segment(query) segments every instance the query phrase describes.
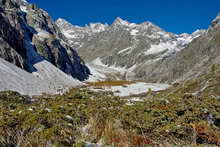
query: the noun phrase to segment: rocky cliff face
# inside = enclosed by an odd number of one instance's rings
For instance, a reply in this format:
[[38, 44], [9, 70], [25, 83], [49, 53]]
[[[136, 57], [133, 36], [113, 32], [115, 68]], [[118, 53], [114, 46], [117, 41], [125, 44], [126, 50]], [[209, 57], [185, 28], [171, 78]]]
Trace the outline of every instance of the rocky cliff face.
[[[57, 20], [57, 24], [60, 28], [62, 32], [72, 43], [73, 47], [76, 47], [80, 55], [86, 62], [92, 64], [90, 67], [92, 68], [97, 65], [115, 69], [121, 73], [125, 74], [127, 78], [134, 79], [146, 79], [146, 77], [150, 77], [148, 72], [152, 72], [151, 66], [154, 70], [152, 64], [156, 64], [175, 54], [180, 51], [184, 48], [194, 39], [205, 33], [205, 30], [198, 30], [192, 34], [182, 34], [178, 35], [171, 33], [165, 31], [154, 24], [150, 22], [146, 22], [139, 24], [131, 23], [127, 21], [120, 18], [117, 18], [111, 26], [105, 25], [99, 25], [99, 31], [92, 31], [92, 27], [89, 32], [87, 27], [80, 27], [74, 26], [62, 19]], [[74, 44], [79, 44], [78, 46]]]
[[84, 80], [88, 78], [89, 70], [84, 64], [84, 62], [78, 55], [74, 49], [68, 45], [65, 41], [66, 39], [52, 20], [48, 14], [48, 13], [33, 4], [29, 4], [23, 0], [0, 0], [0, 57], [8, 61], [29, 72], [33, 72], [37, 71], [34, 65], [45, 60], [57, 67], [64, 72], [71, 76], [80, 80]]

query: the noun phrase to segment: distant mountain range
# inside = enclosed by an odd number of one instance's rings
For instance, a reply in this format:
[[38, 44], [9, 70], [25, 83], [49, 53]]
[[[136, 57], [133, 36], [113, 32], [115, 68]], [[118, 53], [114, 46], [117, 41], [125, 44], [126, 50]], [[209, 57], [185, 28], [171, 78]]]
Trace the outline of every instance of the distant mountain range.
[[[167, 32], [162, 29], [154, 24], [150, 22], [146, 22], [139, 24], [131, 23], [127, 21], [120, 18], [117, 18], [111, 25], [98, 23], [92, 23], [84, 27], [75, 26], [71, 24], [65, 20], [60, 18], [56, 22], [64, 36], [68, 39], [68, 43], [74, 48], [76, 48], [80, 56], [85, 60], [89, 67], [97, 72], [104, 74], [102, 77], [110, 77], [106, 75], [110, 74], [112, 79], [130, 79], [135, 80], [139, 79], [144, 80], [149, 76], [149, 72], [153, 71], [147, 68], [156, 68], [152, 66], [152, 65], [157, 63], [176, 54], [182, 50], [193, 40], [205, 34], [206, 30], [198, 30], [191, 34], [184, 33], [179, 35]], [[117, 76], [112, 76], [114, 72]], [[101, 77], [96, 77], [98, 79]]]

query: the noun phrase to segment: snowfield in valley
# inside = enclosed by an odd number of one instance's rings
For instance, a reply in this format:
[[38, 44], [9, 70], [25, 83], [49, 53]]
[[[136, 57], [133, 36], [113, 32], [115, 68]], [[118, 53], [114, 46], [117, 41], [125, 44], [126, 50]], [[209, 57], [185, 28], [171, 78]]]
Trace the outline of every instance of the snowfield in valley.
[[158, 91], [167, 89], [170, 86], [166, 84], [159, 84], [151, 83], [137, 82], [139, 83], [130, 84], [132, 85], [122, 86], [115, 86], [111, 87], [111, 88], [115, 95], [120, 96], [126, 96], [139, 94], [144, 93], [149, 91], [150, 88], [153, 91]]
[[164, 90], [170, 87], [170, 85], [166, 84], [149, 83], [140, 82], [136, 82], [138, 83], [129, 84], [122, 86], [103, 86], [99, 89], [98, 89], [94, 87], [91, 88], [91, 90], [98, 91], [111, 91], [113, 92], [115, 96], [119, 96], [123, 97], [133, 95], [137, 95], [142, 93], [146, 93], [151, 89], [153, 91], [159, 91]]

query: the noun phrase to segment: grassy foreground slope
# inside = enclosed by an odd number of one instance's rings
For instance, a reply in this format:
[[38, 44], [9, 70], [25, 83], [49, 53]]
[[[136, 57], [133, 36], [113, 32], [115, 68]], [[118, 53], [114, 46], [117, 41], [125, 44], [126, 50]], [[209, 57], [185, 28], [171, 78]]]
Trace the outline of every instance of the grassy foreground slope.
[[[140, 146], [154, 146], [158, 145], [171, 146], [214, 146], [220, 145], [220, 74], [219, 67], [213, 65], [210, 72], [192, 80], [181, 83], [175, 83], [169, 90], [158, 92], [151, 92], [135, 96], [124, 98], [116, 97], [110, 92], [96, 92], [90, 91], [88, 87], [84, 87], [79, 89], [74, 89], [62, 96], [50, 96], [46, 95], [30, 99], [26, 96], [22, 96], [16, 92], [6, 91], [0, 93], [0, 146], [25, 146], [29, 147], [48, 146], [84, 146], [89, 143], [94, 145], [113, 146], [120, 147], [127, 146], [131, 147]], [[136, 97], [143, 101], [131, 101]]]

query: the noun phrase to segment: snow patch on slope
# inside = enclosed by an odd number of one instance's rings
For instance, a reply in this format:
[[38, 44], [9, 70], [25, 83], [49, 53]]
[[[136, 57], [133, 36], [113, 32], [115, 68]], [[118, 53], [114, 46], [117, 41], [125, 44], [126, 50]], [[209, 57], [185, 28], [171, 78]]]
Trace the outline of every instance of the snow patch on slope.
[[92, 74], [87, 81], [88, 82], [104, 81], [109, 78], [109, 75], [118, 75], [113, 77], [115, 77], [115, 79], [120, 80], [120, 78], [116, 76], [120, 75], [123, 76], [127, 81], [127, 76], [133, 74], [133, 70], [137, 67], [137, 64], [135, 64], [132, 66], [128, 68], [124, 67], [120, 67], [115, 65], [110, 66], [103, 64], [100, 58], [98, 58], [93, 61], [93, 62], [85, 65], [90, 69], [91, 74]]
[[22, 11], [26, 13], [28, 13], [27, 7], [25, 6], [20, 6], [21, 11]]
[[[108, 80], [108, 76], [114, 74], [112, 75], [120, 73], [121, 74], [122, 74], [129, 70], [127, 69], [119, 67], [114, 66], [116, 65], [110, 66], [106, 66], [108, 65], [103, 64], [100, 58], [95, 59], [93, 62], [86, 64], [86, 65], [90, 70], [91, 74], [88, 80], [86, 81], [88, 82], [105, 81], [107, 78]], [[119, 80], [118, 77], [115, 77], [115, 78]]]
[[165, 43], [161, 43], [157, 45], [151, 45], [151, 48], [149, 49], [145, 52], [143, 53], [146, 55], [148, 55], [160, 53], [167, 50], [174, 50], [176, 46], [176, 44]]
[[72, 88], [78, 86], [83, 85], [80, 81], [76, 80], [71, 77], [67, 75], [47, 61], [42, 61], [38, 63], [34, 64], [34, 68], [36, 68], [36, 71], [32, 74], [25, 71], [6, 61], [0, 58], [0, 91], [10, 90], [19, 92], [20, 93], [26, 95], [41, 95], [42, 93], [55, 94], [61, 94], [68, 90], [70, 88]]
[[37, 34], [36, 34], [41, 41], [45, 41], [43, 40], [50, 38], [52, 35], [48, 32], [44, 30], [37, 30]]
[[103, 70], [94, 65], [90, 64], [86, 64], [86, 65], [89, 69], [91, 73], [91, 74], [88, 80], [86, 81], [88, 82], [92, 82], [105, 80], [107, 78], [103, 72]]
[[47, 82], [40, 79], [25, 71], [6, 61], [0, 58], [0, 91], [10, 90], [19, 92], [19, 93], [27, 95], [39, 95], [43, 93], [55, 93], [58, 92], [54, 89], [50, 88], [48, 83]]
[[34, 75], [39, 75], [39, 78], [46, 81], [50, 83], [51, 86], [55, 89], [64, 89], [79, 86], [83, 84], [79, 81], [75, 79], [74, 79], [70, 76], [69, 76], [60, 70], [49, 62], [45, 60], [35, 64], [34, 63], [34, 67], [38, 70], [32, 73], [36, 74]]
[[120, 54], [124, 53], [128, 54], [132, 51], [133, 47], [130, 47], [123, 49], [116, 54]]
[[91, 74], [88, 80], [85, 81], [90, 82], [105, 81], [107, 79], [108, 79], [109, 74], [121, 73], [119, 72], [122, 72], [117, 70], [119, 69], [115, 69], [111, 67], [109, 67], [103, 64], [100, 59], [96, 59], [94, 62], [86, 64], [86, 65], [89, 69], [91, 73]]
[[103, 64], [100, 58], [96, 58], [93, 62], [92, 60], [92, 64], [97, 65], [111, 69], [119, 72], [123, 72], [128, 70], [128, 69], [121, 67], [119, 67], [115, 65], [110, 66]]
[[132, 30], [131, 30], [130, 34], [133, 36], [137, 35], [139, 32], [138, 30], [134, 29]]

